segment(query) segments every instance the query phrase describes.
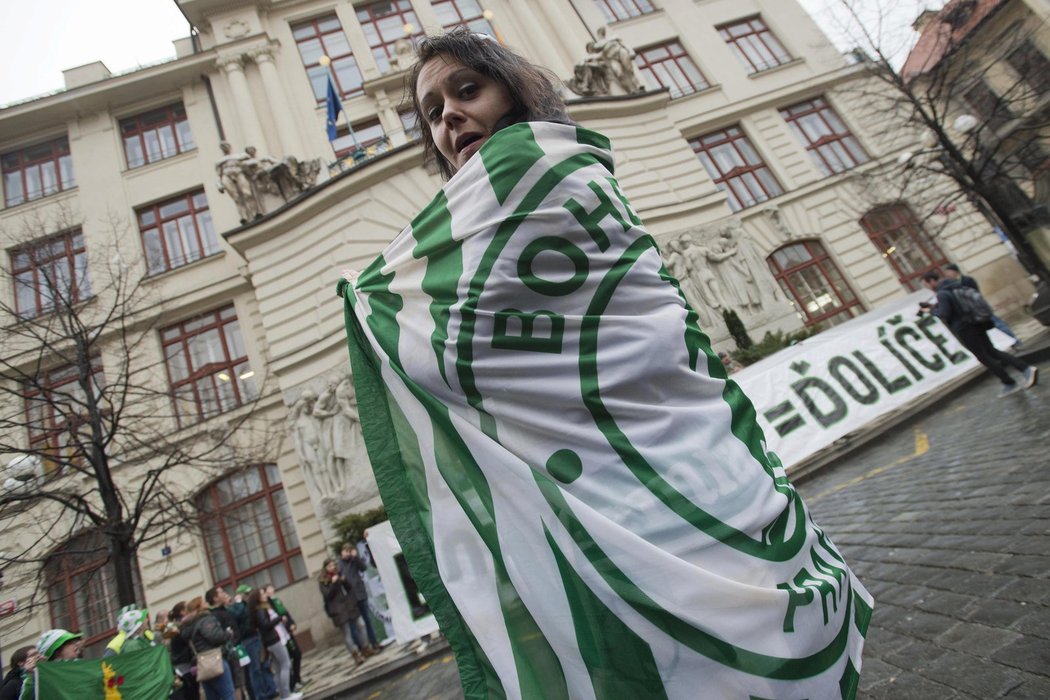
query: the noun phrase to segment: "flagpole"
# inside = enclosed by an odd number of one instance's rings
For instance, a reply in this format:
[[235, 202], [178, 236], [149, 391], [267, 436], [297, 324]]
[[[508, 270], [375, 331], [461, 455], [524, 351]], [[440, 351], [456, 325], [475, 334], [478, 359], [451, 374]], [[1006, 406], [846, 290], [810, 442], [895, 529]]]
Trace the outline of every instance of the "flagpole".
[[[319, 64], [324, 66], [327, 70], [328, 90], [328, 116], [333, 128], [339, 112], [343, 112], [344, 118], [348, 131], [350, 137], [354, 146], [353, 156], [355, 156], [363, 150], [360, 145], [349, 119], [349, 114], [343, 108], [337, 92], [335, 88], [336, 83], [333, 69], [331, 67], [331, 59], [326, 55], [322, 55], [319, 59]], [[329, 141], [334, 140], [331, 130], [329, 136]], [[334, 97], [334, 109], [332, 102]]]

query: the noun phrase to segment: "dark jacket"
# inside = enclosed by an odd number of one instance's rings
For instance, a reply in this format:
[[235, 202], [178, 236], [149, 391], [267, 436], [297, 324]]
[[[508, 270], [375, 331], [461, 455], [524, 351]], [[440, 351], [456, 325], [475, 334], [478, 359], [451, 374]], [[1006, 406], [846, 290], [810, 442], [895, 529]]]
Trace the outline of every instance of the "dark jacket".
[[232, 633], [224, 628], [220, 620], [209, 610], [200, 614], [193, 618], [187, 625], [183, 627], [180, 633], [184, 640], [191, 643], [197, 654], [212, 648], [221, 647], [232, 638]]
[[355, 600], [341, 581], [318, 581], [324, 603], [325, 611], [336, 627], [341, 627], [348, 622], [360, 618], [360, 611]]
[[242, 634], [241, 629], [236, 616], [231, 610], [223, 606], [219, 606], [211, 609], [211, 613], [217, 618], [220, 624], [224, 629], [228, 628], [233, 631], [231, 641], [235, 643], [239, 642]]
[[355, 601], [363, 601], [368, 599], [367, 590], [362, 575], [367, 570], [367, 566], [359, 555], [348, 559], [339, 558], [338, 565], [339, 572], [346, 580], [346, 585], [349, 589]]
[[254, 617], [250, 619], [253, 628], [260, 636], [263, 646], [268, 647], [273, 645], [279, 643], [280, 639], [275, 627], [283, 621], [280, 616], [271, 619], [269, 614], [270, 606], [266, 605], [258, 607], [254, 612]]
[[937, 304], [933, 308], [932, 313], [948, 326], [953, 334], [957, 335], [969, 325], [964, 322], [959, 312], [952, 293], [952, 289], [962, 286], [960, 282], [955, 280], [943, 279], [936, 288]]
[[16, 668], [9, 671], [3, 680], [2, 686], [0, 686], [0, 700], [17, 700], [23, 684], [23, 672], [20, 668]]

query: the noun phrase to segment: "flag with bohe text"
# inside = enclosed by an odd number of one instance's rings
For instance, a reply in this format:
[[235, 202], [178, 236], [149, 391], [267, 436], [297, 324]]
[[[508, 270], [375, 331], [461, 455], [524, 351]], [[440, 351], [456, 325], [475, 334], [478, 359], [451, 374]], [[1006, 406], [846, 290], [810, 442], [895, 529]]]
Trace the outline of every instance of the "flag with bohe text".
[[814, 523], [775, 455], [768, 451], [751, 402], [727, 376], [655, 246], [615, 180], [609, 142], [598, 133], [561, 124], [524, 123], [497, 132], [366, 270], [341, 280], [352, 367], [367, 448], [384, 503], [411, 571], [455, 653], [467, 698], [655, 698], [852, 698], [855, 693], [872, 602], [826, 534]]
[[95, 660], [58, 661], [38, 663], [34, 672], [34, 697], [43, 700], [156, 700], [168, 697], [173, 681], [173, 672], [169, 654], [165, 646], [160, 645]]

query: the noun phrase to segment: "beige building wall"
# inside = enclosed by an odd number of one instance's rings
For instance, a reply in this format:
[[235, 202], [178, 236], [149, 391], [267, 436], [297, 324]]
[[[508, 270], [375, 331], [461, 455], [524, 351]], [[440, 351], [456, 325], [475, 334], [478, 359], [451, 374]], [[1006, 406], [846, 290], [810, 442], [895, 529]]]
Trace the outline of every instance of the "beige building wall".
[[[319, 393], [348, 373], [342, 306], [334, 290], [342, 269], [363, 269], [440, 187], [442, 181], [422, 164], [421, 149], [408, 141], [397, 112], [404, 99], [403, 74], [381, 75], [354, 12], [361, 2], [180, 0], [179, 4], [199, 33], [196, 53], [181, 41], [178, 60], [99, 81], [96, 66], [72, 76], [82, 83], [59, 94], [0, 109], [0, 154], [68, 133], [78, 187], [67, 192], [0, 210], [0, 235], [9, 250], [27, 226], [63, 219], [81, 224], [89, 250], [106, 248], [116, 221], [122, 235], [119, 254], [142, 265], [142, 249], [134, 212], [139, 207], [203, 187], [222, 252], [153, 278], [149, 284], [163, 308], [158, 328], [232, 302], [263, 394], [254, 419], [277, 426], [272, 453], [282, 475], [306, 569], [313, 574], [333, 543], [331, 518], [379, 504], [364, 450], [355, 455], [345, 493], [333, 494], [311, 489], [285, 420], [306, 389]], [[664, 251], [677, 238], [708, 242], [727, 229], [736, 237], [765, 296], [760, 304], [738, 309], [756, 340], [767, 330], [800, 328], [802, 321], [766, 267], [766, 258], [786, 244], [819, 240], [866, 310], [908, 292], [858, 222], [868, 209], [900, 199], [893, 182], [881, 180], [882, 165], [916, 144], [911, 134], [885, 135], [885, 115], [858, 110], [849, 90], [867, 79], [838, 53], [800, 6], [789, 0], [662, 0], [655, 11], [611, 24], [608, 29], [636, 50], [677, 39], [712, 86], [673, 100], [667, 91], [582, 99], [565, 90], [575, 120], [610, 137], [615, 149], [617, 179]], [[261, 153], [333, 162], [336, 158], [325, 134], [325, 106], [315, 100], [291, 31], [292, 24], [335, 13], [364, 75], [364, 94], [342, 100], [351, 123], [378, 118], [389, 138], [390, 150], [348, 171], [330, 176], [324, 167], [318, 185], [288, 206], [270, 197], [266, 216], [241, 226], [233, 200], [219, 191], [215, 167], [222, 137], [238, 150], [253, 144]], [[605, 20], [594, 0], [486, 0], [498, 38], [566, 80]], [[783, 188], [784, 194], [733, 213], [688, 141], [729, 126], [740, 126]], [[872, 159], [855, 169], [825, 178], [779, 113], [778, 109], [822, 95], [833, 106]], [[199, 534], [173, 531], [166, 556], [154, 545], [138, 553], [147, 606], [156, 611], [203, 592], [212, 575]], [[120, 119], [176, 102], [183, 103], [197, 148], [140, 168], [127, 169], [119, 128]], [[982, 279], [1022, 277], [986, 222], [961, 210], [934, 232], [945, 254]], [[718, 25], [760, 14], [793, 58], [785, 64], [749, 76], [716, 31]], [[279, 593], [316, 640], [333, 637], [311, 575]], [[31, 641], [52, 623], [44, 607], [0, 619], [0, 633], [9, 649]], [[1024, 282], [989, 288], [1000, 305], [1018, 306], [1028, 293]], [[31, 566], [10, 566], [11, 595], [19, 598], [38, 574]], [[421, 28], [436, 33], [438, 19], [428, 0], [411, 0]], [[719, 313], [711, 313], [709, 331], [716, 349], [733, 348]], [[187, 473], [184, 488], [194, 494], [211, 481]], [[160, 360], [159, 337], [144, 361]], [[62, 543], [44, 539], [36, 548], [40, 553]], [[61, 230], [56, 223], [44, 226], [41, 235]]]

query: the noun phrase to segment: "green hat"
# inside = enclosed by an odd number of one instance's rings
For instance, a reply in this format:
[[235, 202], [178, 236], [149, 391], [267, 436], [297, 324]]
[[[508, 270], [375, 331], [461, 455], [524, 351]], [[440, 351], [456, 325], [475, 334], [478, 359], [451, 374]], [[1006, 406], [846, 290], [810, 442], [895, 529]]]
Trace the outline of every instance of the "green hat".
[[249, 593], [253, 590], [252, 586], [245, 584], [240, 584], [236, 589], [235, 593], [240, 595], [244, 595]]
[[118, 620], [118, 631], [125, 633], [128, 637], [134, 635], [142, 626], [148, 622], [148, 611], [144, 609], [140, 610], [132, 606], [124, 608]]
[[42, 634], [37, 644], [37, 650], [46, 660], [50, 660], [55, 653], [66, 643], [73, 640], [82, 638], [84, 636], [79, 633], [73, 633], [63, 629], [51, 629]]

